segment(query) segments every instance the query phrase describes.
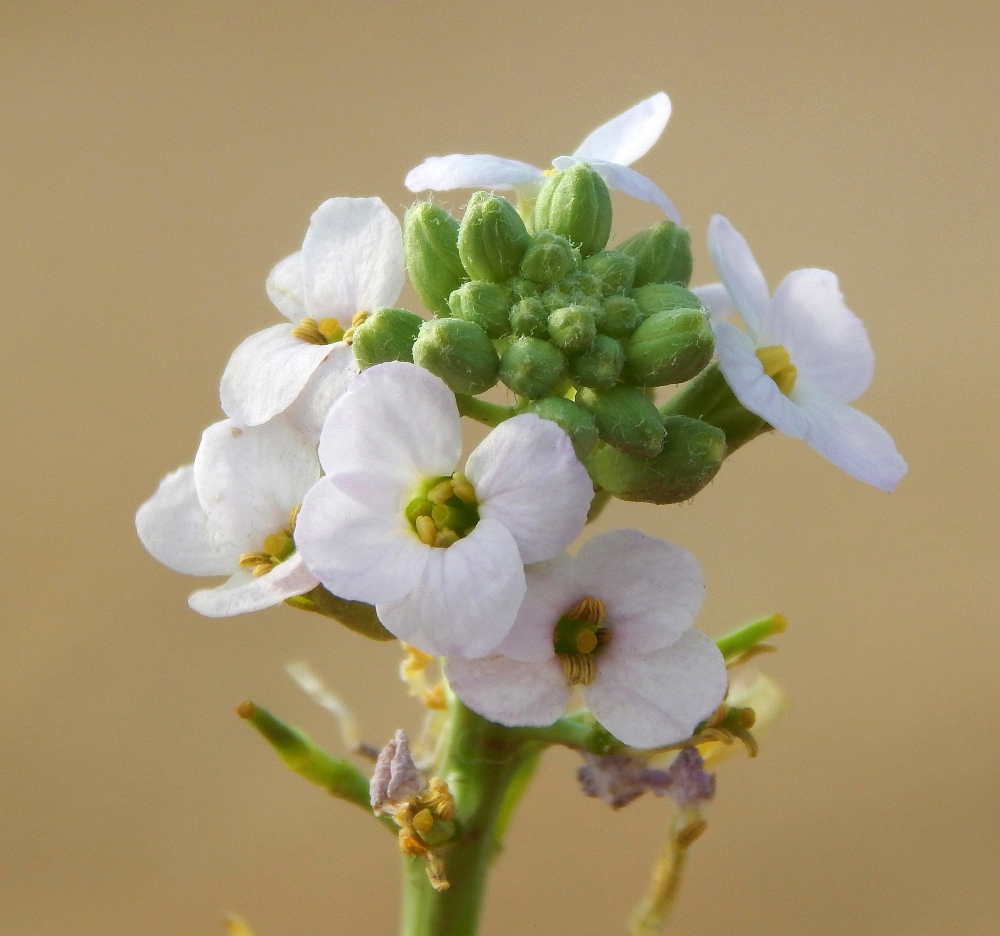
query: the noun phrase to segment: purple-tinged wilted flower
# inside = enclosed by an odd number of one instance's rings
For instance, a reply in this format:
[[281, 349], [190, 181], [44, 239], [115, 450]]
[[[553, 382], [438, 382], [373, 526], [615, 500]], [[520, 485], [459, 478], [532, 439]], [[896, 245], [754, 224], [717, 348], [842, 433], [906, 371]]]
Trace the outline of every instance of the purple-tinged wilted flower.
[[629, 754], [621, 754], [602, 756], [584, 754], [585, 763], [577, 769], [577, 777], [585, 795], [601, 799], [615, 809], [620, 809], [646, 792], [651, 792], [658, 796], [669, 795], [681, 808], [714, 798], [715, 776], [704, 771], [704, 762], [696, 748], [684, 748], [666, 769], [650, 767], [646, 758]]
[[664, 788], [679, 807], [683, 808], [712, 800], [715, 794], [715, 775], [705, 772], [703, 758], [696, 748], [690, 747], [682, 750], [675, 758], [665, 772], [666, 781]]
[[370, 783], [370, 800], [372, 808], [376, 815], [381, 815], [385, 806], [397, 806], [419, 793], [423, 786], [423, 781], [410, 753], [408, 739], [404, 731], [399, 729], [392, 740], [382, 749], [378, 756]]

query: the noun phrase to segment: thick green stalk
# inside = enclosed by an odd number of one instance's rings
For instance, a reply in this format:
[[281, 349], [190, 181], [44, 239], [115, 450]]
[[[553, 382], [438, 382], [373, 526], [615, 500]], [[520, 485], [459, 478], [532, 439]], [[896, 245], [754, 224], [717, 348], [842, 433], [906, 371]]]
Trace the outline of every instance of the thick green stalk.
[[427, 861], [416, 858], [404, 858], [402, 936], [475, 936], [489, 867], [500, 846], [499, 836], [508, 821], [516, 799], [523, 791], [532, 762], [536, 760], [542, 745], [526, 738], [518, 732], [486, 721], [453, 698], [449, 701], [450, 725], [444, 753], [436, 771], [447, 783], [455, 799], [461, 831], [459, 839], [439, 852], [450, 887], [440, 893], [431, 887], [426, 874]]

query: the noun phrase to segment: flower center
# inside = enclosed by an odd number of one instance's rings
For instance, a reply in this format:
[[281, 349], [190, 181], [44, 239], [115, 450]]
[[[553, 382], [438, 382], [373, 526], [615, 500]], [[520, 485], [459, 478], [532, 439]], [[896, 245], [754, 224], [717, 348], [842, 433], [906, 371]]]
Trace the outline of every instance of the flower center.
[[289, 516], [288, 525], [278, 532], [270, 534], [264, 538], [261, 551], [242, 554], [239, 558], [238, 563], [240, 567], [251, 570], [254, 577], [258, 577], [268, 573], [277, 565], [289, 558], [295, 552], [295, 545], [293, 539], [293, 532], [300, 505], [296, 505], [292, 510]]
[[790, 357], [786, 349], [780, 345], [775, 345], [756, 349], [756, 355], [763, 367], [765, 374], [775, 382], [782, 393], [787, 396], [793, 388], [797, 377], [797, 370], [791, 362]]
[[446, 548], [469, 534], [479, 522], [478, 502], [472, 485], [462, 473], [456, 472], [450, 476], [441, 476], [425, 480], [405, 508], [405, 516], [421, 542], [428, 546]]
[[561, 617], [555, 626], [553, 634], [554, 650], [562, 665], [565, 676], [570, 685], [588, 685], [593, 682], [596, 673], [595, 656], [611, 638], [611, 630], [603, 624], [605, 613], [604, 604], [599, 599], [587, 596]]
[[292, 336], [307, 343], [318, 345], [332, 344], [343, 339], [345, 333], [336, 318], [325, 318], [318, 321], [311, 318], [304, 318], [291, 332]]

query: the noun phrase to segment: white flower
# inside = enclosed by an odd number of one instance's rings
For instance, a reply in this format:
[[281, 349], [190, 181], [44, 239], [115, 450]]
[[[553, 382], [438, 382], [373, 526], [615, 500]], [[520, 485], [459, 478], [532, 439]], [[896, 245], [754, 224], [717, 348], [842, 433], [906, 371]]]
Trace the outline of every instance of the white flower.
[[344, 378], [357, 372], [352, 351], [341, 339], [357, 313], [393, 305], [405, 281], [402, 240], [399, 222], [379, 198], [333, 198], [323, 203], [313, 214], [301, 250], [278, 263], [267, 278], [266, 289], [276, 308], [292, 322], [276, 325], [250, 336], [233, 352], [219, 385], [223, 411], [240, 426], [260, 425], [288, 408], [315, 375], [315, 382], [331, 383], [342, 389]]
[[[571, 156], [558, 156], [551, 164], [558, 170], [565, 169], [577, 162], [587, 162], [614, 189], [657, 206], [676, 224], [680, 224], [679, 214], [669, 199], [650, 179], [627, 167], [647, 152], [661, 135], [671, 113], [670, 97], [660, 91], [599, 127], [586, 138]], [[427, 190], [442, 191], [460, 188], [481, 188], [497, 190], [516, 189], [520, 197], [533, 198], [550, 173], [527, 163], [490, 155], [454, 155], [431, 157], [408, 173], [404, 183], [413, 193]]]
[[[789, 437], [805, 440], [817, 452], [850, 475], [885, 491], [892, 491], [908, 469], [887, 432], [869, 417], [847, 405], [869, 388], [875, 358], [863, 323], [846, 307], [835, 274], [818, 268], [789, 272], [770, 298], [766, 282], [744, 238], [723, 215], [715, 215], [708, 226], [708, 248], [722, 283], [694, 289], [711, 313], [719, 367], [740, 404]], [[746, 333], [724, 318], [736, 311], [746, 328]]]
[[464, 475], [455, 472], [461, 452], [460, 419], [454, 396], [440, 379], [414, 364], [389, 362], [365, 370], [331, 409], [320, 439], [319, 456], [326, 475], [306, 496], [297, 522], [296, 542], [312, 572], [338, 597], [374, 604], [381, 621], [390, 632], [427, 653], [479, 657], [495, 649], [512, 625], [525, 590], [524, 565], [557, 556], [582, 530], [593, 493], [589, 477], [575, 456], [568, 436], [555, 424], [524, 413], [496, 427], [468, 459]]
[[295, 511], [307, 490], [319, 479], [319, 464], [314, 445], [296, 428], [280, 417], [258, 427], [240, 428], [227, 419], [205, 430], [193, 464], [180, 468], [163, 478], [155, 494], [137, 510], [136, 525], [140, 540], [153, 557], [178, 573], [206, 576], [230, 575], [228, 581], [215, 589], [196, 591], [188, 600], [193, 610], [210, 617], [223, 617], [262, 609], [311, 590], [319, 584], [295, 551], [291, 535]]
[[691, 626], [703, 602], [704, 586], [699, 564], [687, 551], [634, 530], [622, 529], [598, 536], [586, 543], [575, 558], [566, 556], [526, 569], [529, 588], [514, 625], [495, 655], [479, 660], [448, 659], [446, 669], [451, 688], [467, 706], [490, 720], [509, 726], [549, 725], [564, 713], [574, 685], [580, 685], [584, 701], [595, 718], [619, 740], [638, 749], [670, 745], [690, 737], [697, 724], [712, 714], [725, 695], [727, 680], [724, 659], [712, 640]]

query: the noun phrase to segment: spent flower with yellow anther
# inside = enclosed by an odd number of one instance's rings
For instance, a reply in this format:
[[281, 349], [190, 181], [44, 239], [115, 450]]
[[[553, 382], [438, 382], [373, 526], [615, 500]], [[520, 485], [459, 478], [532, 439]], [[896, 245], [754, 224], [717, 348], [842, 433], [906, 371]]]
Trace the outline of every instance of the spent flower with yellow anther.
[[597, 720], [621, 742], [637, 748], [654, 748], [682, 742], [716, 710], [726, 691], [727, 676], [723, 656], [711, 640], [692, 626], [705, 595], [701, 569], [693, 556], [678, 547], [625, 528], [598, 536], [586, 543], [575, 558], [566, 556], [527, 569], [528, 590], [513, 628], [495, 654], [480, 660], [448, 659], [446, 670], [452, 689], [467, 706], [487, 718], [507, 726], [550, 725], [564, 712], [574, 686], [579, 686], [584, 702]]
[[302, 431], [282, 417], [256, 427], [239, 428], [230, 420], [223, 420], [205, 430], [193, 464], [177, 469], [163, 479], [154, 495], [137, 510], [136, 525], [140, 540], [153, 557], [175, 571], [200, 576], [229, 576], [228, 580], [217, 588], [197, 591], [188, 598], [191, 608], [206, 616], [219, 617], [260, 610], [309, 591], [319, 584], [295, 549], [293, 532], [301, 499], [321, 475], [315, 445]]
[[310, 569], [330, 591], [344, 598], [372, 603], [386, 629], [428, 654], [478, 657], [493, 651], [511, 628], [525, 590], [524, 565], [557, 556], [582, 530], [594, 489], [565, 432], [553, 423], [525, 413], [503, 422], [469, 457], [464, 470], [457, 471], [461, 450], [460, 418], [454, 396], [440, 379], [414, 364], [389, 362], [364, 370], [331, 410], [319, 443], [319, 458], [327, 475], [305, 497], [297, 523], [296, 542]]
[[[272, 326], [247, 338], [232, 354], [221, 381], [220, 396], [224, 412], [240, 426], [260, 425], [290, 407], [311, 382], [333, 383], [333, 389], [340, 392], [357, 367], [348, 342], [344, 340], [360, 322], [358, 314], [393, 305], [405, 280], [400, 222], [379, 198], [332, 198], [320, 205], [312, 216], [301, 250], [278, 263], [267, 278], [266, 289], [274, 305], [291, 322]], [[337, 393], [325, 393], [327, 408]]]
[[[745, 240], [725, 217], [716, 214], [709, 223], [708, 248], [722, 283], [694, 290], [712, 313], [719, 367], [740, 404], [786, 435], [806, 441], [817, 452], [850, 475], [887, 492], [893, 490], [908, 469], [888, 433], [875, 421], [848, 405], [868, 388], [873, 375], [874, 355], [865, 329], [859, 318], [845, 306], [836, 275], [826, 270], [804, 269], [787, 274], [771, 297], [764, 278]], [[726, 318], [737, 312], [746, 330], [742, 331]]]

